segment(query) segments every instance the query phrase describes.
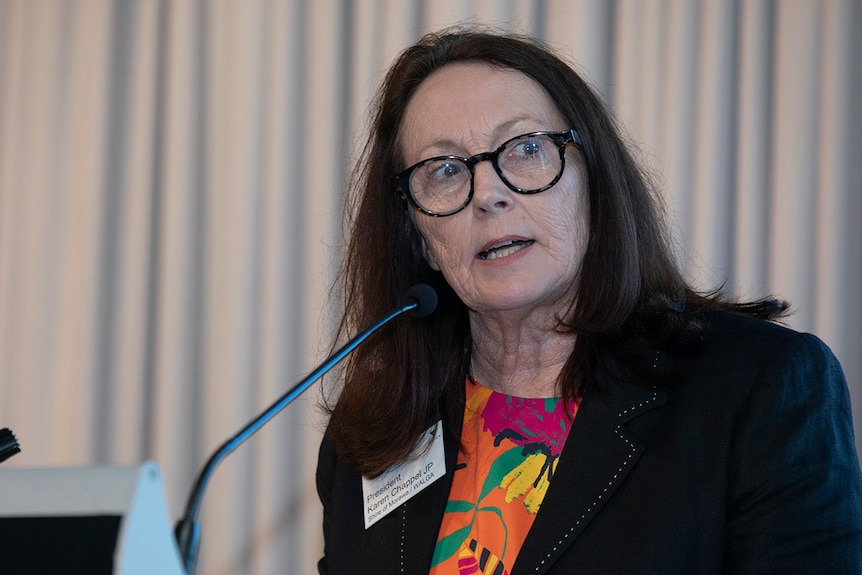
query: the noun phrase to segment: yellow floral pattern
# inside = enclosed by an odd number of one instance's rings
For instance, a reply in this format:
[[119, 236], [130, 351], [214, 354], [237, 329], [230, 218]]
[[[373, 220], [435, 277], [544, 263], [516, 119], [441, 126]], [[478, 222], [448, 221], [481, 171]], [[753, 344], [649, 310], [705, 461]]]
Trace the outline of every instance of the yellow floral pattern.
[[[524, 497], [524, 504], [528, 511], [533, 514], [537, 513], [550, 483], [550, 478], [557, 465], [558, 458], [553, 459], [549, 464], [547, 460], [547, 456], [541, 453], [531, 453], [521, 463], [506, 475], [500, 483], [499, 487], [506, 490], [505, 502], [510, 503], [520, 497]], [[550, 469], [549, 473], [543, 472], [546, 467]]]

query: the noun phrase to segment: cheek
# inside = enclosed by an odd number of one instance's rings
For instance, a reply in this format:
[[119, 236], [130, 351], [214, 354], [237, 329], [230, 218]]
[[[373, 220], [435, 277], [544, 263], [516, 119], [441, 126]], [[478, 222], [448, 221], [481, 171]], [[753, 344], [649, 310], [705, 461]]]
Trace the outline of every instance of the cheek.
[[589, 215], [584, 201], [574, 201], [569, 197], [551, 203], [547, 208], [543, 226], [553, 243], [552, 256], [567, 268], [579, 268], [585, 252], [588, 239]]
[[460, 234], [463, 234], [462, 226], [458, 226], [454, 220], [449, 220], [455, 216], [451, 216], [445, 220], [435, 218], [416, 226], [423, 239], [423, 244], [425, 248], [426, 259], [435, 261], [431, 266], [440, 271], [439, 267], [450, 268], [460, 259], [461, 255], [458, 251], [458, 247], [465, 245]]

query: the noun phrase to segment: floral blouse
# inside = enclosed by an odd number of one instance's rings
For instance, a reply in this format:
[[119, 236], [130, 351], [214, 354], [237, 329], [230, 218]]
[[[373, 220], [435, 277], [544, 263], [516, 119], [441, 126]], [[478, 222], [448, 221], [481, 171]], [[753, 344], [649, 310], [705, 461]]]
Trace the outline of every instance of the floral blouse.
[[466, 384], [466, 403], [462, 437], [464, 451], [459, 453], [452, 484], [433, 557], [430, 575], [508, 575], [539, 509], [551, 481], [577, 407], [576, 402], [564, 402], [558, 398], [522, 398], [494, 392], [468, 377]]

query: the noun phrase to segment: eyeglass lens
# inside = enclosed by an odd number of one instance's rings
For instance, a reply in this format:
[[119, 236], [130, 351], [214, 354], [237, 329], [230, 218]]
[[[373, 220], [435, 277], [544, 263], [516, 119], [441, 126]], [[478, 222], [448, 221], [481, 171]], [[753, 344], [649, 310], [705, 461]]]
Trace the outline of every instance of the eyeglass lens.
[[496, 171], [506, 185], [517, 192], [528, 193], [539, 191], [553, 182], [559, 175], [563, 162], [559, 145], [547, 134], [528, 134], [506, 142], [503, 147], [493, 154], [481, 154], [468, 160], [449, 156], [429, 159], [416, 167], [410, 175], [409, 186], [414, 199], [427, 212], [444, 214], [460, 208], [467, 202], [470, 195], [473, 176], [473, 165], [486, 159], [492, 160]]

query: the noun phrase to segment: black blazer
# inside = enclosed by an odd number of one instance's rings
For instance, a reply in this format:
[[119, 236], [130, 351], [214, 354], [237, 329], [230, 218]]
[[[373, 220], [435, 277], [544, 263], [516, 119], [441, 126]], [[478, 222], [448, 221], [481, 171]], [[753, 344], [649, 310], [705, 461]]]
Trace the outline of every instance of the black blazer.
[[[767, 322], [721, 313], [715, 315], [704, 345], [685, 357], [670, 358], [678, 376], [660, 391], [616, 383], [603, 392], [593, 388], [584, 395], [548, 492], [510, 574], [786, 574], [795, 573], [862, 574], [862, 480], [854, 443], [848, 389], [838, 362], [821, 340]], [[447, 474], [367, 530], [364, 529], [360, 475], [339, 461], [328, 437], [321, 444], [317, 475], [318, 490], [324, 507], [325, 556], [319, 562], [319, 573], [351, 574], [428, 573], [457, 455], [454, 439], [460, 430], [446, 430]]]

